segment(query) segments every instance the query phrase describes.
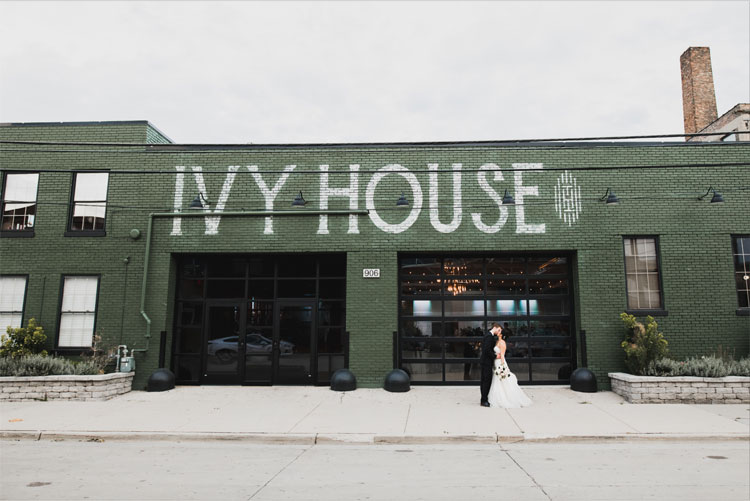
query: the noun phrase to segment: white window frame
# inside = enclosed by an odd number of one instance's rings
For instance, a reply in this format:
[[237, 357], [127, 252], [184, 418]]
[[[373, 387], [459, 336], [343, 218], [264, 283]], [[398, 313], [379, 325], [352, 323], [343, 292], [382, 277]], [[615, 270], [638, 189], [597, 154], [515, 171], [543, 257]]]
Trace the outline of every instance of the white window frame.
[[100, 278], [100, 275], [64, 275], [62, 278], [59, 321], [58, 325], [57, 348], [91, 348], [96, 325], [96, 319]]
[[[627, 311], [653, 311], [660, 312], [665, 310], [661, 270], [659, 240], [657, 236], [644, 235], [644, 236], [623, 236], [624, 261], [626, 284], [626, 299]], [[656, 265], [656, 271], [650, 271], [639, 266], [640, 261], [648, 258], [654, 258]], [[646, 244], [651, 242], [641, 242], [644, 241], [653, 241], [654, 255], [637, 253], [642, 243]], [[635, 241], [636, 254], [629, 254], [629, 241]], [[628, 265], [628, 258], [632, 258], [636, 268], [631, 269]], [[635, 282], [636, 286], [635, 291], [628, 285], [631, 280]], [[644, 294], [649, 298], [642, 303], [640, 297]], [[653, 297], [658, 297], [658, 304], [654, 306]], [[636, 301], [631, 301], [632, 297]]]
[[0, 334], [5, 334], [7, 327], [17, 328], [22, 326], [23, 320], [28, 279], [27, 275], [2, 275], [0, 278]]
[[[750, 302], [750, 291], [746, 288], [744, 289], [737, 286], [741, 283], [738, 279], [743, 279], [743, 282], [747, 288], [748, 282], [744, 280], [744, 277], [750, 276], [750, 265], [745, 257], [746, 256], [750, 255], [750, 248], [746, 248], [742, 247], [741, 241], [750, 238], [750, 235], [745, 235], [739, 234], [737, 235], [732, 235], [733, 263], [735, 278], [735, 288], [737, 297], [738, 307], [741, 310], [748, 310], [748, 307], [742, 306], [740, 304], [740, 295], [743, 294], [748, 298], [748, 302]], [[743, 256], [742, 262], [743, 264], [741, 270], [738, 264], [738, 256]]]
[[[79, 171], [74, 173], [72, 188], [70, 213], [69, 218], [67, 236], [82, 234], [99, 234], [103, 235], [106, 230], [106, 223], [109, 183], [109, 171]], [[104, 189], [103, 197], [94, 195], [84, 192], [79, 192], [84, 184], [80, 180], [80, 176], [106, 176], [106, 182]], [[81, 218], [82, 228], [74, 228], [74, 223], [77, 218]], [[86, 227], [87, 222], [87, 218], [94, 218], [91, 222], [95, 225], [90, 228]], [[102, 228], [95, 227], [97, 218], [102, 220]]]
[[[19, 234], [24, 233], [33, 233], [36, 220], [36, 216], [38, 201], [39, 179], [40, 177], [38, 172], [7, 172], [4, 177], [2, 207], [2, 218], [4, 223], [6, 216], [6, 212], [16, 210], [23, 210], [24, 215], [20, 216], [9, 216], [13, 222], [18, 218], [26, 221], [26, 225], [22, 228], [12, 228], [2, 229], [3, 232], [11, 232]], [[28, 193], [20, 197], [13, 197], [8, 191], [9, 179], [15, 176], [36, 176], [33, 197]], [[29, 209], [32, 209], [33, 214], [28, 214]], [[13, 206], [13, 210], [8, 208]]]

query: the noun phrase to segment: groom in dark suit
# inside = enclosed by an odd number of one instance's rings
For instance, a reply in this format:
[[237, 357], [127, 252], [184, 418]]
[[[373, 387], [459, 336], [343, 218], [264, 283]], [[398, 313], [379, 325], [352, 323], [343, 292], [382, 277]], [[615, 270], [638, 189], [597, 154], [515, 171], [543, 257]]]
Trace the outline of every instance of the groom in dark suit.
[[480, 383], [481, 397], [480, 404], [485, 407], [489, 407], [488, 396], [490, 389], [493, 375], [495, 355], [494, 348], [502, 331], [502, 328], [499, 323], [495, 322], [482, 340], [480, 357], [481, 375]]

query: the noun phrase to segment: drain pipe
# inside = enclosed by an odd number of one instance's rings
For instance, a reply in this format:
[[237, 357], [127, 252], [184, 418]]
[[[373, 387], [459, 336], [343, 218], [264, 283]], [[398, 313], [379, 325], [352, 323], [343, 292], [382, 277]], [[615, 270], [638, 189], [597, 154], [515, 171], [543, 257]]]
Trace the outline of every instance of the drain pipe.
[[140, 313], [146, 322], [146, 331], [145, 335], [146, 343], [146, 347], [141, 349], [131, 348], [131, 356], [135, 356], [135, 352], [142, 352], [144, 353], [148, 351], [151, 334], [151, 320], [145, 312], [145, 304], [147, 281], [150, 258], [152, 231], [154, 217], [156, 213], [150, 213], [147, 231], [146, 247], [145, 252], [143, 268], [143, 273], [140, 302]]
[[[150, 213], [147, 230], [146, 245], [144, 260], [140, 304], [140, 312], [146, 323], [146, 332], [144, 336], [146, 343], [145, 348], [134, 348], [130, 350], [131, 356], [138, 352], [144, 353], [148, 351], [151, 334], [151, 320], [145, 311], [146, 291], [150, 258], [153, 223], [155, 218], [194, 217], [212, 217], [203, 211], [187, 212]], [[369, 215], [369, 209], [331, 210], [303, 210], [281, 210], [231, 211], [210, 213], [214, 216], [229, 217], [253, 217], [286, 216], [343, 215]]]

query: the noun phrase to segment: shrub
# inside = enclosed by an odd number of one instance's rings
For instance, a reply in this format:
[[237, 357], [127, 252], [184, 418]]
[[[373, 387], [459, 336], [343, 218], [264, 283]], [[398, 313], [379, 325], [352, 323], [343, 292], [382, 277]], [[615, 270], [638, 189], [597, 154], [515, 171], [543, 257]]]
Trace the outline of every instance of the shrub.
[[102, 336], [97, 331], [93, 337], [91, 350], [87, 353], [81, 353], [80, 357], [83, 362], [93, 364], [97, 369], [97, 373], [102, 374], [106, 372], [105, 370], [110, 363], [116, 361], [115, 348], [102, 348]]
[[645, 371], [643, 375], [652, 376], [686, 376], [709, 377], [742, 376], [750, 376], [750, 357], [737, 361], [730, 359], [726, 360], [716, 356], [707, 356], [709, 357], [689, 358], [684, 361], [678, 361], [667, 358], [663, 358], [651, 361]]
[[637, 321], [635, 317], [623, 312], [620, 316], [627, 329], [625, 340], [620, 343], [625, 352], [625, 363], [628, 371], [633, 374], [643, 375], [651, 362], [665, 357], [668, 351], [667, 342], [662, 333], [658, 331], [658, 323], [649, 315], [646, 320], [646, 325]]
[[0, 376], [37, 376], [60, 375], [91, 375], [99, 373], [98, 367], [90, 361], [76, 362], [64, 358], [50, 357], [38, 354], [15, 357], [4, 357], [0, 358]]
[[0, 336], [0, 357], [9, 357], [13, 358], [18, 357], [35, 354], [46, 355], [47, 353], [43, 348], [46, 341], [46, 336], [42, 327], [36, 323], [36, 319], [32, 318], [28, 322], [27, 327], [21, 327], [15, 328], [8, 326], [6, 332], [8, 334]]

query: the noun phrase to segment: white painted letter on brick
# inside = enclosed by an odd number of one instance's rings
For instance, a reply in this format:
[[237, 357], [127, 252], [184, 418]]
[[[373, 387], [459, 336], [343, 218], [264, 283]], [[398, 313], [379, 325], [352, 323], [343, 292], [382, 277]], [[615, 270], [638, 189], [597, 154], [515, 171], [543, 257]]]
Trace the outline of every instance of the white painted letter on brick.
[[[423, 202], [423, 196], [421, 187], [415, 175], [406, 168], [397, 164], [390, 164], [379, 169], [377, 173], [373, 175], [368, 184], [366, 191], [366, 207], [369, 211], [369, 215], [373, 223], [381, 230], [388, 233], [400, 233], [408, 229], [416, 220], [420, 214]], [[382, 179], [390, 173], [394, 173], [403, 176], [411, 187], [414, 203], [408, 217], [403, 222], [396, 224], [390, 224], [386, 222], [378, 215], [375, 207], [374, 196], [377, 185]]]
[[[285, 183], [291, 173], [296, 167], [296, 165], [286, 165], [283, 173], [274, 185], [273, 189], [269, 189], [258, 170], [256, 165], [247, 166], [247, 167], [260, 189], [264, 197], [265, 203], [265, 210], [272, 211], [275, 198]], [[264, 234], [273, 234], [273, 220], [272, 216], [266, 216], [265, 221]]]
[[[208, 196], [202, 172], [202, 167], [198, 166], [192, 168], [199, 191], [203, 196], [205, 206], [202, 210], [207, 214], [223, 212], [235, 178], [240, 166], [229, 166], [227, 175], [224, 182], [221, 193], [217, 202], [215, 210], [212, 213], [209, 203], [205, 200], [211, 200]], [[218, 228], [221, 220], [221, 216], [207, 216], [204, 218], [205, 224], [205, 235], [214, 235], [218, 234]]]
[[477, 181], [481, 188], [498, 207], [499, 213], [498, 219], [493, 225], [488, 225], [482, 222], [480, 213], [471, 213], [473, 223], [480, 231], [490, 234], [498, 232], [507, 222], [508, 212], [507, 206], [502, 206], [502, 196], [491, 186], [487, 180], [487, 171], [494, 171], [493, 182], [499, 182], [504, 180], [503, 175], [496, 164], [490, 163], [481, 166], [477, 174]]
[[523, 173], [519, 170], [539, 170], [543, 169], [543, 163], [514, 163], [512, 166], [514, 170], [515, 191], [514, 196], [515, 200], [516, 220], [516, 233], [538, 234], [542, 234], [546, 232], [546, 224], [527, 224], [525, 221], [524, 196], [538, 196], [538, 186], [523, 186]]
[[[349, 198], [349, 209], [356, 210], [358, 206], [358, 175], [359, 165], [353, 164], [349, 166], [350, 171], [349, 188], [330, 188], [328, 181], [328, 165], [320, 165], [320, 210], [328, 210], [328, 198], [334, 196]], [[328, 225], [328, 216], [324, 214], [319, 217], [319, 228], [316, 234], [329, 234]], [[348, 234], [358, 234], [358, 216], [350, 213]]]
[[[184, 176], [185, 166], [176, 166], [175, 168], [177, 171], [175, 182], [174, 203], [174, 212], [176, 213], [180, 212], [182, 208], [184, 187]], [[182, 218], [174, 217], [172, 220], [172, 227], [171, 236], [182, 236], [181, 225]]]
[[462, 206], [461, 202], [462, 198], [461, 173], [462, 164], [456, 163], [452, 165], [453, 171], [453, 217], [450, 223], [446, 224], [441, 223], [439, 219], [439, 215], [438, 196], [439, 192], [438, 175], [438, 164], [428, 164], [429, 176], [429, 207], [430, 221], [433, 227], [438, 231], [442, 233], [451, 233], [459, 227], [462, 219]]

